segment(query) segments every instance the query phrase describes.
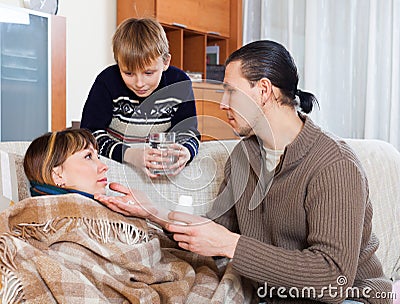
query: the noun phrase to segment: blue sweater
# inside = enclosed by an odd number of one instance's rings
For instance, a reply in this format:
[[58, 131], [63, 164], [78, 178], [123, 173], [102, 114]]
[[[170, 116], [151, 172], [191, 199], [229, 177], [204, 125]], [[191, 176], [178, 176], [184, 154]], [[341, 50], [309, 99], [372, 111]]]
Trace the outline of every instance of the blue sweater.
[[103, 70], [97, 77], [90, 91], [82, 113], [81, 126], [92, 131], [99, 145], [99, 154], [119, 162], [123, 162], [123, 155], [130, 143], [139, 142], [147, 142], [149, 134], [155, 132], [167, 132], [172, 131], [177, 133], [177, 142], [188, 148], [191, 155], [190, 162], [198, 151], [200, 134], [197, 129], [197, 121], [194, 97], [190, 80], [185, 72], [171, 65], [162, 75], [159, 86], [148, 98], [139, 97], [125, 85], [117, 65], [112, 65]]

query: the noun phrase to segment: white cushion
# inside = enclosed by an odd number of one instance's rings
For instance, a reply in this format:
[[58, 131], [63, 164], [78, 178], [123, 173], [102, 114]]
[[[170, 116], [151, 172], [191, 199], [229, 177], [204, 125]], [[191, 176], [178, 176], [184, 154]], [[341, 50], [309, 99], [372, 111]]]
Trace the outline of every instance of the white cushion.
[[225, 163], [229, 155], [237, 141], [233, 140], [222, 141], [206, 142], [201, 143], [199, 153], [194, 159], [181, 173], [176, 176], [167, 176], [155, 179], [150, 178], [142, 172], [127, 165], [121, 165], [111, 160], [104, 158], [101, 160], [108, 165], [109, 169], [107, 174], [109, 181], [115, 181], [128, 186], [134, 189], [138, 189], [146, 193], [156, 205], [172, 210], [176, 207], [180, 195], [189, 195], [193, 197], [194, 214], [204, 214], [210, 209], [212, 201], [216, 196], [223, 178], [224, 168]]

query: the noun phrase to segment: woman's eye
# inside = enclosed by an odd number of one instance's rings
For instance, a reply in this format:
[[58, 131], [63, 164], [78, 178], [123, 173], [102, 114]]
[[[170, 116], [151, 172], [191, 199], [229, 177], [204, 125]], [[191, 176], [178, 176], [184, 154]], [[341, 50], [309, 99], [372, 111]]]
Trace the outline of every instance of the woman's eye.
[[92, 153], [88, 153], [85, 157], [85, 159], [92, 159]]

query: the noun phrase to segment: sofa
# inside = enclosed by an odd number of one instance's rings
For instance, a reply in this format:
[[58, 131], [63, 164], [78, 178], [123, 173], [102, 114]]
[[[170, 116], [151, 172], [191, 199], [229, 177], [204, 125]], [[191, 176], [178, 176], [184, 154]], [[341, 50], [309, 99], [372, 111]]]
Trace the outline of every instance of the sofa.
[[[205, 214], [211, 207], [223, 177], [224, 163], [237, 142], [236, 140], [203, 142], [200, 147], [199, 154], [178, 176], [152, 180], [143, 173], [135, 170], [129, 166], [121, 164], [105, 158], [101, 158], [109, 166], [108, 177], [109, 181], [115, 181], [143, 191], [159, 206], [168, 209], [175, 209], [181, 195], [191, 195], [193, 199], [194, 214]], [[393, 281], [400, 279], [400, 153], [390, 144], [380, 140], [345, 139], [359, 157], [369, 180], [370, 196], [374, 209], [373, 222], [373, 230], [380, 240], [380, 246], [377, 254], [382, 263], [385, 274]], [[0, 211], [17, 202], [29, 196], [28, 183], [23, 171], [23, 156], [29, 142], [0, 142], [0, 187], [1, 191], [0, 204]]]

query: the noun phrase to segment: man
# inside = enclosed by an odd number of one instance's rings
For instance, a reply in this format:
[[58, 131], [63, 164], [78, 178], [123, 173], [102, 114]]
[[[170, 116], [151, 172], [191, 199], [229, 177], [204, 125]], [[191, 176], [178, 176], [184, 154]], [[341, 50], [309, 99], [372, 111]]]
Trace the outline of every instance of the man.
[[164, 224], [180, 247], [207, 256], [228, 257], [234, 269], [254, 287], [253, 293], [261, 302], [274, 303], [310, 303], [321, 302], [390, 303], [390, 300], [378, 299], [378, 292], [390, 292], [391, 284], [384, 277], [381, 265], [375, 254], [379, 244], [371, 231], [372, 206], [369, 200], [366, 176], [357, 158], [349, 147], [341, 140], [322, 131], [306, 114], [310, 112], [316, 100], [312, 94], [298, 89], [297, 69], [289, 52], [280, 44], [270, 41], [257, 41], [244, 46], [230, 55], [227, 61], [224, 81], [225, 91], [221, 107], [227, 114], [230, 124], [243, 139], [235, 148], [226, 164], [225, 177], [208, 217], [214, 221], [177, 212], [169, 213], [169, 220], [183, 222], [189, 225]]

